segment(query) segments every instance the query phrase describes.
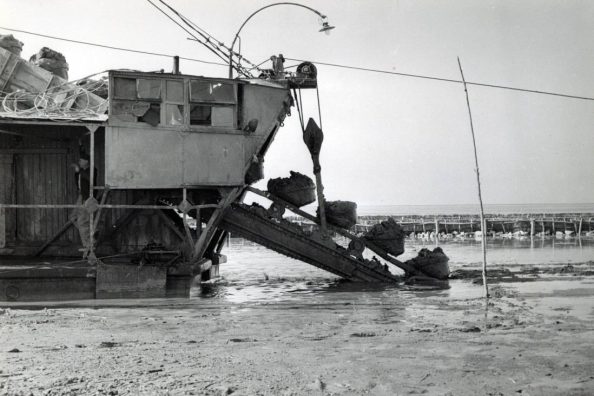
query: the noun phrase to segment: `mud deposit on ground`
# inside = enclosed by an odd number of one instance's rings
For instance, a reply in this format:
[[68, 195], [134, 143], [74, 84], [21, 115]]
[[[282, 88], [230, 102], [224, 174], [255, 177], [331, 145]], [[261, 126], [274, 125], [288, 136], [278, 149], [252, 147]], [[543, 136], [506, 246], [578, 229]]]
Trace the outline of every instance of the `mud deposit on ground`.
[[11, 395], [134, 395], [138, 394], [275, 395], [386, 395], [409, 394], [447, 395], [590, 395], [594, 386], [594, 327], [592, 278], [568, 279], [495, 285], [487, 312], [480, 294], [482, 287], [467, 280], [452, 281], [450, 290], [405, 290], [383, 289], [358, 291], [342, 284], [306, 299], [234, 303], [218, 297], [171, 300], [85, 302], [87, 306], [55, 307], [33, 310], [14, 307], [1, 310], [0, 393]]

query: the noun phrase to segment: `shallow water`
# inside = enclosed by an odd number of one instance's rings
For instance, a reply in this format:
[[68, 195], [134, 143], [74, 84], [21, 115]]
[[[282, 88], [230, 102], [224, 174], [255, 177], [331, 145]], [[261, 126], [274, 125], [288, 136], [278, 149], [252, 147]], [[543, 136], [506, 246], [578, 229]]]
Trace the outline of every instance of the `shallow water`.
[[[290, 306], [294, 309], [311, 306], [351, 305], [355, 310], [357, 306], [376, 306], [380, 309], [396, 309], [401, 304], [407, 305], [409, 313], [416, 300], [423, 310], [432, 309], [438, 317], [447, 306], [439, 305], [448, 302], [475, 300], [483, 295], [483, 287], [468, 280], [451, 280], [449, 289], [440, 290], [394, 285], [377, 285], [344, 282], [334, 275], [293, 259], [284, 256], [243, 239], [232, 239], [222, 252], [227, 255], [228, 262], [220, 266], [220, 278], [203, 284], [196, 283], [191, 290], [190, 298], [111, 300], [93, 300], [70, 302], [32, 303], [8, 303], [9, 307], [26, 306], [30, 308], [57, 307], [126, 307], [130, 308], [151, 307], [170, 309], [241, 309], [266, 305]], [[541, 268], [558, 268], [571, 264], [577, 267], [594, 267], [594, 239], [521, 239], [488, 239], [488, 268], [508, 268], [512, 271], [534, 266]], [[569, 314], [592, 315], [594, 308], [594, 280], [590, 277], [581, 278], [570, 275], [543, 275], [539, 281], [516, 283], [500, 283], [493, 287], [503, 287], [516, 297], [529, 298], [535, 301], [542, 312], [550, 312], [566, 308]], [[440, 241], [406, 239], [405, 252], [399, 259], [406, 260], [415, 256], [420, 249], [440, 246], [450, 258], [450, 269], [479, 269], [482, 264], [482, 251], [480, 242], [473, 239], [463, 239]], [[400, 273], [399, 269], [391, 267], [392, 272]]]
[[[403, 293], [427, 294], [427, 296], [444, 297], [451, 299], [474, 298], [481, 296], [483, 288], [466, 281], [451, 281], [449, 290], [440, 290], [422, 291], [418, 288], [411, 288], [392, 286], [364, 285], [342, 282], [336, 276], [299, 261], [281, 255], [260, 246], [241, 239], [233, 239], [223, 252], [228, 256], [228, 262], [220, 266], [221, 279], [211, 284], [194, 287], [191, 296], [195, 298], [219, 299], [232, 303], [265, 303], [287, 301], [309, 303], [317, 303], [343, 301], [355, 303], [370, 301], [381, 303], [394, 298]], [[514, 269], [531, 266], [546, 267], [564, 266], [568, 264], [577, 265], [594, 260], [594, 241], [590, 239], [575, 240], [535, 239], [497, 239], [489, 240], [487, 258], [489, 267], [504, 267]], [[407, 240], [405, 246], [405, 252], [399, 259], [404, 260], [414, 257], [421, 248], [433, 248], [438, 244], [450, 258], [450, 270], [478, 268], [482, 265], [482, 251], [480, 241], [472, 240], [431, 241]], [[399, 269], [392, 267], [392, 272], [400, 273]]]

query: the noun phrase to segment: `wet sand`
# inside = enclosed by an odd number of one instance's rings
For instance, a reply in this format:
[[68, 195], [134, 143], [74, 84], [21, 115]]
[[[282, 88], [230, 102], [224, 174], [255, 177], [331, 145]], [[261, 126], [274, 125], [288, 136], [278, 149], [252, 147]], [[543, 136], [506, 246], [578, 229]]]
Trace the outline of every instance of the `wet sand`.
[[[110, 395], [169, 394], [300, 395], [304, 394], [379, 395], [416, 394], [441, 395], [591, 395], [594, 388], [594, 278], [565, 275], [523, 283], [500, 283], [492, 287], [493, 296], [487, 310], [480, 294], [482, 287], [467, 280], [452, 280], [450, 290], [429, 290], [359, 289], [356, 285], [334, 284], [321, 299], [317, 293], [310, 299], [232, 303], [215, 297], [172, 300], [124, 301], [120, 300], [74, 303], [37, 310], [13, 308], [1, 310], [0, 393], [11, 395], [62, 395], [105, 394]], [[202, 291], [207, 296], [221, 286], [215, 284]]]
[[[15, 395], [181, 395], [185, 394], [284, 395], [418, 395], [592, 395], [594, 387], [594, 281], [593, 242], [546, 241], [541, 245], [530, 241], [504, 242], [490, 247], [491, 297], [486, 311], [477, 272], [480, 244], [459, 242], [442, 245], [460, 279], [452, 280], [448, 290], [427, 290], [402, 287], [378, 287], [337, 282], [335, 276], [253, 245], [233, 244], [226, 249], [230, 261], [221, 268], [222, 279], [194, 288], [190, 299], [113, 300], [30, 304], [6, 303], [0, 310], [0, 394]], [[407, 255], [431, 242], [407, 241]]]

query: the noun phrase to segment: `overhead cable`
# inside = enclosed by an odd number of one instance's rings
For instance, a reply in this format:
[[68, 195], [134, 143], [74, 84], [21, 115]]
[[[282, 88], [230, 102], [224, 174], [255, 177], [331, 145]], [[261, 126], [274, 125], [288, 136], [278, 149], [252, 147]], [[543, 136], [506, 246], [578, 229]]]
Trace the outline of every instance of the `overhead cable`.
[[[5, 27], [0, 26], [0, 29], [15, 32], [57, 40], [80, 44], [115, 50], [134, 53], [171, 58], [176, 55], [120, 47], [71, 39], [38, 33], [24, 30]], [[370, 72], [431, 80], [445, 82], [463, 84], [461, 80], [443, 78], [432, 76], [398, 72], [378, 69], [360, 67], [326, 62], [307, 61], [319, 65]], [[594, 97], [589, 97], [559, 93], [548, 91], [536, 90], [507, 86], [466, 81], [466, 85], [470, 85], [532, 93], [575, 99], [594, 101]], [[206, 64], [228, 67], [228, 63], [214, 62], [200, 59], [184, 57], [180, 56], [180, 59]], [[301, 62], [306, 60], [285, 57], [286, 60]], [[194, 37], [196, 41], [203, 42], [198, 39]], [[221, 55], [214, 53], [219, 57]]]
[[183, 26], [167, 13], [150, 0], [147, 0], [150, 4], [158, 10], [174, 23], [182, 29], [191, 36], [197, 41], [202, 44], [208, 49], [221, 59], [224, 60], [226, 59], [214, 49], [213, 48], [202, 41], [191, 32]]
[[[353, 66], [332, 63], [313, 61], [308, 60], [308, 62], [314, 63], [316, 65], [322, 65], [340, 68], [385, 74], [433, 80], [437, 81], [463, 84], [463, 80], [450, 79], [424, 75], [398, 72], [376, 69]], [[576, 99], [594, 101], [594, 97], [588, 97], [565, 94], [547, 91], [535, 90], [499, 85], [465, 81], [467, 85], [481, 86], [483, 87], [503, 89], [517, 91], [562, 97]], [[304, 60], [284, 57], [287, 60], [302, 62], [306, 60]]]
[[[219, 53], [218, 56], [225, 60], [226, 60], [229, 52], [238, 57], [238, 59], [233, 66], [237, 71], [247, 77], [253, 77], [245, 67], [240, 63], [242, 60], [252, 66], [256, 66], [252, 62], [228, 48], [225, 44], [208, 33], [163, 0], [157, 0], [177, 16], [184, 24], [202, 37], [203, 37], [204, 41], [196, 40], [214, 52]], [[151, 0], [146, 0], [150, 3], [170, 19], [193, 37], [197, 38], [182, 26], [163, 10], [155, 5]], [[227, 52], [223, 51], [221, 47], [228, 51]], [[232, 56], [229, 60], [233, 63]]]
[[[165, 57], [171, 58], [176, 55], [160, 53], [153, 52], [113, 46], [102, 44], [88, 42], [43, 34], [22, 30], [4, 27], [0, 27], [0, 29], [10, 31], [37, 36], [80, 44], [87, 45], [109, 49], [142, 54]], [[189, 61], [202, 63], [223, 66], [228, 66], [227, 63], [214, 62], [193, 58], [181, 57], [180, 55], [180, 59]]]

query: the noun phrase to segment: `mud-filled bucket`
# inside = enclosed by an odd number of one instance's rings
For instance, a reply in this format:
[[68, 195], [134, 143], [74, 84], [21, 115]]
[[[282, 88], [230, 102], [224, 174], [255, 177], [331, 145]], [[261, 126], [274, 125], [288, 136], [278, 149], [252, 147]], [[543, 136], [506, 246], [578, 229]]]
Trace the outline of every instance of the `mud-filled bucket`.
[[316, 186], [312, 179], [298, 172], [290, 171], [291, 176], [288, 178], [282, 178], [270, 179], [267, 184], [268, 192], [298, 207], [301, 207], [316, 201]]
[[449, 267], [448, 263], [449, 259], [440, 247], [436, 247], [433, 251], [424, 248], [419, 251], [418, 256], [406, 262], [408, 264], [419, 271], [428, 276], [436, 279], [443, 280], [448, 279], [449, 275]]
[[404, 244], [405, 234], [402, 228], [393, 218], [389, 218], [389, 219], [380, 223], [376, 224], [368, 231], [363, 236], [364, 239], [371, 242], [388, 253], [394, 256], [398, 256], [404, 252]]
[[[357, 222], [357, 204], [349, 201], [325, 201], [325, 213], [327, 222], [336, 226], [346, 229], [353, 227]], [[319, 218], [319, 209], [318, 207], [317, 212]]]

